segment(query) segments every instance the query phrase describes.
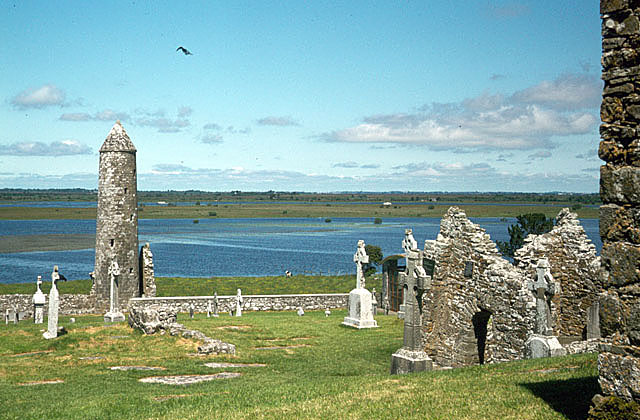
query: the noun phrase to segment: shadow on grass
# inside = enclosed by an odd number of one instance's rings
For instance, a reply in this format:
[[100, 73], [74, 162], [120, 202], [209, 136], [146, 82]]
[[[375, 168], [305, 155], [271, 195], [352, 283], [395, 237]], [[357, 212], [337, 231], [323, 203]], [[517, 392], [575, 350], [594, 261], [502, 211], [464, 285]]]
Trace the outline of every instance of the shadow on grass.
[[567, 418], [573, 420], [581, 420], [586, 419], [590, 405], [591, 400], [596, 393], [600, 392], [597, 375], [589, 377], [577, 378], [562, 380], [554, 380], [539, 382], [521, 383], [519, 385], [525, 388], [548, 403], [550, 407]]

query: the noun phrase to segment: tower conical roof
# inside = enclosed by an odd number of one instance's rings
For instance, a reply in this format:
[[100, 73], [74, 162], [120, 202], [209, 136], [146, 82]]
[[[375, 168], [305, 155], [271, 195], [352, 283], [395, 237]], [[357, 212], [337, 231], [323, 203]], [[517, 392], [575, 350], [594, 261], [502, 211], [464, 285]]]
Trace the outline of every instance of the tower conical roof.
[[135, 153], [136, 149], [128, 135], [125, 130], [118, 119], [114, 125], [105, 140], [101, 148], [100, 147], [100, 152], [115, 151], [131, 152]]

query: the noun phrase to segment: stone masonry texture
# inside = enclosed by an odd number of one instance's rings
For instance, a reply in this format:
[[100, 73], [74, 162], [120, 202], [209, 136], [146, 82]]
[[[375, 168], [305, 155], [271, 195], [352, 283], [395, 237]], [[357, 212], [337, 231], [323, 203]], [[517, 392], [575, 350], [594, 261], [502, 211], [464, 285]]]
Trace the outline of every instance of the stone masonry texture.
[[112, 128], [100, 150], [99, 175], [95, 256], [95, 283], [94, 288], [99, 306], [104, 308], [108, 306], [110, 294], [110, 279], [108, 271], [111, 261], [116, 260], [120, 268], [118, 297], [120, 308], [124, 308], [130, 298], [141, 296], [139, 274], [138, 235], [136, 149], [119, 121]]
[[564, 337], [572, 337], [577, 340], [586, 339], [587, 310], [598, 299], [598, 295], [601, 290], [599, 282], [600, 268], [600, 259], [597, 255], [595, 246], [591, 243], [579, 221], [576, 214], [565, 208], [561, 210], [555, 219], [555, 225], [550, 232], [540, 235], [528, 235], [522, 248], [516, 251], [514, 258], [514, 264], [525, 271], [529, 278], [534, 278], [539, 258], [547, 258], [550, 264], [551, 274], [560, 287], [552, 299], [552, 323], [554, 335]]
[[606, 342], [600, 346], [600, 353], [598, 361], [600, 385], [605, 396], [640, 401], [640, 140], [638, 133], [640, 117], [640, 0], [600, 0], [600, 10], [602, 21], [602, 77], [604, 84], [601, 117], [599, 156], [606, 163], [601, 167], [600, 193], [603, 204], [600, 211], [600, 232], [603, 243], [601, 258], [602, 275], [600, 280], [604, 291], [600, 298], [600, 328]]

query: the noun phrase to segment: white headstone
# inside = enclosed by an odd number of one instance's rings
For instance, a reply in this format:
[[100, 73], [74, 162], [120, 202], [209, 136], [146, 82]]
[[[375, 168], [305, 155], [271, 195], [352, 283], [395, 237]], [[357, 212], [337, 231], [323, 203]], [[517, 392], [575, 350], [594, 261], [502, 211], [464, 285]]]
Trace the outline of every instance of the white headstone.
[[39, 324], [43, 323], [44, 319], [44, 306], [46, 302], [46, 297], [42, 291], [40, 287], [42, 283], [42, 279], [41, 276], [37, 276], [37, 289], [33, 296], [32, 301], [34, 305], [34, 323]]
[[43, 334], [44, 338], [49, 339], [56, 338], [58, 333], [58, 323], [59, 301], [59, 293], [57, 287], [57, 282], [59, 281], [60, 277], [58, 270], [58, 266], [56, 265], [53, 270], [52, 275], [52, 283], [49, 298], [48, 323], [48, 327], [47, 331]]
[[236, 311], [235, 316], [239, 317], [242, 316], [242, 308], [243, 298], [241, 294], [241, 289], [238, 288], [237, 290], [236, 301]]
[[110, 265], [108, 271], [110, 279], [110, 309], [104, 316], [104, 322], [121, 322], [125, 320], [124, 314], [119, 309], [118, 294], [119, 282], [120, 268], [116, 260], [113, 260]]

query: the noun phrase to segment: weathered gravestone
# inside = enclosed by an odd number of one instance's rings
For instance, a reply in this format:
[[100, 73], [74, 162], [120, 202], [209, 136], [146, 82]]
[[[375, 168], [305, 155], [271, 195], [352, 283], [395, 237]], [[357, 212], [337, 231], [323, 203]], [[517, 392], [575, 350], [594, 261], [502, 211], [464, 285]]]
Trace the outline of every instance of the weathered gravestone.
[[403, 374], [429, 370], [433, 369], [433, 363], [422, 347], [422, 296], [430, 286], [430, 280], [422, 265], [424, 253], [417, 249], [417, 243], [408, 228], [403, 244], [406, 254], [407, 262], [406, 271], [400, 274], [400, 285], [404, 289], [405, 303], [403, 347], [392, 355], [391, 366], [391, 374]]
[[566, 350], [560, 344], [557, 337], [553, 336], [553, 331], [551, 323], [551, 312], [550, 303], [554, 294], [559, 291], [557, 286], [550, 272], [548, 259], [541, 258], [538, 263], [536, 270], [536, 280], [530, 283], [529, 288], [536, 296], [536, 312], [535, 325], [534, 329], [535, 333], [530, 336], [525, 344], [525, 354], [527, 358], [536, 358], [566, 355]]
[[59, 293], [57, 287], [57, 283], [61, 278], [58, 270], [58, 266], [55, 265], [52, 274], [52, 283], [49, 298], [48, 323], [48, 329], [43, 335], [45, 339], [50, 339], [58, 337], [58, 324], [59, 302]]
[[5, 323], [8, 324], [11, 322], [15, 324], [16, 322], [17, 324], [17, 315], [18, 317], [17, 311], [13, 308], [7, 308], [5, 314]]
[[360, 329], [365, 328], [375, 328], [378, 326], [373, 317], [372, 306], [372, 297], [370, 292], [364, 288], [365, 282], [364, 274], [362, 265], [369, 262], [369, 258], [365, 250], [365, 245], [363, 240], [359, 240], [356, 252], [353, 259], [356, 264], [357, 270], [356, 288], [349, 293], [349, 315], [343, 319], [342, 325]]
[[39, 324], [43, 323], [44, 317], [44, 306], [46, 301], [46, 297], [42, 291], [40, 287], [42, 283], [42, 279], [41, 276], [37, 276], [37, 289], [33, 296], [32, 300], [34, 307], [34, 323]]
[[194, 314], [195, 308], [193, 303], [190, 303], [189, 308], [189, 314], [191, 319], [193, 319], [194, 318]]
[[104, 316], [104, 321], [112, 323], [115, 322], [121, 322], [125, 320], [124, 314], [120, 311], [119, 306], [118, 293], [119, 295], [119, 284], [120, 268], [116, 260], [113, 260], [110, 265], [108, 272], [110, 280], [110, 309]]

